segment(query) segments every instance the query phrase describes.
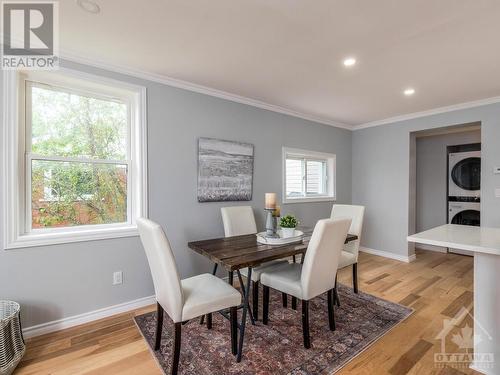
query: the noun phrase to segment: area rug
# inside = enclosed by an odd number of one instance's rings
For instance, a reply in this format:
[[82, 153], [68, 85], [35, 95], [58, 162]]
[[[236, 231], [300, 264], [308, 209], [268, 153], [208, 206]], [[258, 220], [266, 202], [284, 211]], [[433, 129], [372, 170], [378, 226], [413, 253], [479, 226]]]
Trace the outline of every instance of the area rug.
[[[230, 349], [230, 333], [229, 321], [219, 314], [213, 314], [213, 328], [209, 330], [197, 320], [192, 321], [182, 327], [181, 351], [179, 369], [179, 374], [192, 375], [253, 374], [267, 375], [272, 374], [330, 374], [335, 373], [369, 346], [412, 313], [412, 309], [364, 293], [354, 294], [351, 289], [340, 284], [338, 290], [341, 302], [341, 308], [335, 307], [336, 331], [329, 331], [326, 295], [317, 297], [310, 302], [310, 329], [312, 348], [304, 349], [301, 322], [301, 307], [299, 302], [296, 311], [290, 308], [290, 299], [287, 308], [282, 307], [281, 293], [271, 290], [269, 314], [269, 323], [266, 327], [260, 321], [254, 326], [247, 324], [242, 361], [238, 364]], [[165, 374], [170, 374], [172, 343], [172, 322], [166, 315], [164, 323], [161, 348], [158, 352], [151, 351]], [[154, 344], [156, 312], [151, 312], [135, 318], [136, 323], [151, 349]]]

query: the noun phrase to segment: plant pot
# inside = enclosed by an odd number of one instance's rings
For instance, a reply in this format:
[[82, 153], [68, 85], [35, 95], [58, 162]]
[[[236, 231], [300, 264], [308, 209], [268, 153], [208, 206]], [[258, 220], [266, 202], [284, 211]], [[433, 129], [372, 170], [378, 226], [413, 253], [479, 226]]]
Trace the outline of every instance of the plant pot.
[[289, 238], [294, 236], [295, 234], [295, 228], [281, 228], [282, 233], [282, 237], [285, 238]]

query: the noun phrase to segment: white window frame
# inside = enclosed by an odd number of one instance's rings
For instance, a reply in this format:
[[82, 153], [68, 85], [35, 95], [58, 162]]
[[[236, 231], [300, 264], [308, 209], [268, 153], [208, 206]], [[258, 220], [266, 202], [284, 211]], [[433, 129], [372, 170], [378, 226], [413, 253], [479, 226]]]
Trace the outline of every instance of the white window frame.
[[[328, 202], [336, 200], [336, 156], [335, 154], [312, 151], [287, 147], [283, 147], [282, 152], [282, 200], [283, 204], [310, 202]], [[322, 195], [317, 195], [294, 197], [287, 197], [286, 190], [286, 162], [287, 158], [303, 159], [307, 161], [326, 161], [326, 194]]]
[[[3, 163], [5, 174], [2, 179], [3, 183], [3, 249], [9, 249], [114, 238], [137, 236], [136, 218], [147, 215], [147, 170], [146, 91], [144, 87], [64, 68], [54, 71], [31, 71], [27, 72], [3, 71]], [[31, 189], [28, 163], [33, 159], [50, 160], [58, 159], [66, 161], [72, 158], [42, 157], [30, 153], [30, 136], [25, 117], [27, 101], [25, 86], [30, 83], [60, 87], [65, 90], [79, 94], [86, 93], [95, 97], [119, 99], [126, 102], [129, 109], [129, 120], [127, 160], [118, 162], [127, 165], [127, 184], [128, 188], [127, 203], [127, 223], [118, 223], [55, 228], [31, 229]], [[84, 162], [83, 158], [74, 161]]]

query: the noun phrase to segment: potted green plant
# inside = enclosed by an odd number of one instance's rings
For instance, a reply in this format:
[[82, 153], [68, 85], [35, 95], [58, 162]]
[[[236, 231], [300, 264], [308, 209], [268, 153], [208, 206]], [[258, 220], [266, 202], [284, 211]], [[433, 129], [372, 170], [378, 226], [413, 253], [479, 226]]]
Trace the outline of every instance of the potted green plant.
[[295, 216], [291, 215], [286, 215], [280, 218], [280, 225], [282, 233], [283, 238], [286, 238], [293, 237], [295, 233], [295, 229], [299, 223]]

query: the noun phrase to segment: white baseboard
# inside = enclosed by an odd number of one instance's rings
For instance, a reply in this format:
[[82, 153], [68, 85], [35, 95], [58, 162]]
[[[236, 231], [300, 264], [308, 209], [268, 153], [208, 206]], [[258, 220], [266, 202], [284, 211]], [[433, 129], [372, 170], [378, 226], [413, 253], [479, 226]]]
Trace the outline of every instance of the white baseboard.
[[435, 246], [431, 245], [421, 244], [416, 244], [416, 246], [419, 250], [420, 249], [428, 251], [432, 251], [442, 253], [447, 253], [448, 251], [446, 247]]
[[44, 323], [29, 327], [23, 329], [23, 334], [25, 338], [29, 338], [64, 329], [79, 325], [104, 318], [150, 305], [156, 303], [155, 295], [142, 298], [127, 302], [76, 315]]
[[415, 254], [409, 255], [411, 256], [406, 256], [390, 252], [373, 249], [365, 247], [360, 247], [360, 251], [370, 254], [379, 256], [396, 260], [404, 262], [409, 263], [415, 260], [416, 259], [416, 255]]

